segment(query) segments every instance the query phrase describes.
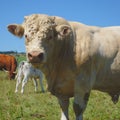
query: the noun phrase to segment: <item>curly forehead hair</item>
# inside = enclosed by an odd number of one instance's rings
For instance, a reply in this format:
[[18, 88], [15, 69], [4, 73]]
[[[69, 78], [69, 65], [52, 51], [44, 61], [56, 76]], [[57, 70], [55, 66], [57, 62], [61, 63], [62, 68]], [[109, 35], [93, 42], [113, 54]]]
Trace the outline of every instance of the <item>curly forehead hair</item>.
[[47, 15], [35, 14], [28, 16], [25, 17], [25, 20], [23, 24], [36, 24], [40, 26], [43, 25], [48, 25], [48, 26], [54, 23], [54, 18]]

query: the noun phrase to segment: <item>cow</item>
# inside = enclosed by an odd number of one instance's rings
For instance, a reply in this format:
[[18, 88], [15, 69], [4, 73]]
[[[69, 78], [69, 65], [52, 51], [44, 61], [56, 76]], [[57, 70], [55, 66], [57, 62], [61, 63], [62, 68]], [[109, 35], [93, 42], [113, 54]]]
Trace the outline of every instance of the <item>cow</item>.
[[90, 26], [79, 22], [69, 21], [61, 17], [57, 16], [51, 16], [43, 14], [31, 14], [33, 15], [26, 16], [24, 22], [21, 24], [12, 24], [8, 25], [8, 31], [16, 36], [20, 37], [24, 36], [25, 38], [26, 51], [27, 59], [31, 64], [37, 68], [42, 70], [45, 74], [47, 79], [48, 86], [48, 90], [54, 95], [58, 98], [59, 103], [62, 110], [61, 120], [69, 120], [68, 110], [69, 104], [69, 98], [74, 97], [73, 107], [75, 114], [77, 120], [83, 120], [83, 114], [86, 108], [89, 97], [91, 90], [97, 90], [108, 93], [111, 97], [113, 102], [117, 103], [119, 98], [120, 92], [120, 26], [103, 27], [95, 26]]
[[0, 55], [0, 70], [5, 71], [9, 73], [9, 78], [10, 80], [15, 78], [17, 65], [17, 61], [15, 57], [11, 55], [1, 54]]
[[[38, 87], [37, 78], [40, 80], [40, 84], [42, 92], [44, 92], [43, 79], [43, 73], [38, 69], [34, 68], [31, 64], [26, 61], [22, 61], [19, 63], [18, 70], [16, 77], [17, 81], [16, 82], [16, 86], [15, 93], [19, 92], [18, 91], [18, 87], [21, 82], [21, 80], [22, 80], [22, 84], [21, 93], [25, 92], [24, 91], [24, 87], [27, 82], [29, 78], [33, 79], [33, 80], [35, 87], [35, 92], [36, 92]], [[23, 78], [23, 81], [22, 79]]]

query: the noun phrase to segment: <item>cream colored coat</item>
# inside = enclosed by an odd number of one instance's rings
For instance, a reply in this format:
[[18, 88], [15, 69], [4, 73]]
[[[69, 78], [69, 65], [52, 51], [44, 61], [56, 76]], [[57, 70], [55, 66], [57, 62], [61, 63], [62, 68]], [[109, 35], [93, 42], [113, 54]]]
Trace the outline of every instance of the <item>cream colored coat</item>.
[[25, 36], [26, 49], [28, 61], [32, 63], [36, 67], [41, 69], [45, 74], [47, 79], [48, 85], [48, 90], [54, 95], [58, 98], [60, 106], [61, 106], [62, 112], [61, 120], [68, 120], [69, 118], [68, 114], [69, 98], [74, 96], [74, 103], [73, 105], [76, 116], [76, 120], [83, 120], [83, 113], [86, 107], [90, 92], [93, 89], [102, 91], [107, 93], [111, 95], [113, 101], [115, 104], [118, 100], [120, 93], [120, 27], [104, 27], [104, 28], [85, 25], [77, 22], [71, 22], [64, 19], [60, 17], [37, 14], [34, 14], [29, 16], [25, 17], [25, 20], [22, 25], [14, 24], [8, 26], [8, 30], [13, 34], [19, 37]]

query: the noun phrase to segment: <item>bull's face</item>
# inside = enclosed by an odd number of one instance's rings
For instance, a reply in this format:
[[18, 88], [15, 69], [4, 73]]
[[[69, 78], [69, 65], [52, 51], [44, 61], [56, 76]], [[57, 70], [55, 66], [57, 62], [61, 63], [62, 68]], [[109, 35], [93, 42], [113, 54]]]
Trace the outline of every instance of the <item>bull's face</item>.
[[45, 63], [47, 59], [47, 54], [49, 50], [50, 53], [50, 49], [51, 50], [53, 46], [52, 44], [55, 36], [54, 33], [54, 24], [51, 18], [47, 16], [43, 16], [39, 17], [34, 16], [32, 17], [37, 19], [31, 19], [31, 17], [27, 17], [26, 20], [24, 24], [24, 28], [25, 30], [24, 35], [26, 40], [25, 41], [27, 53], [27, 57], [30, 62], [34, 64], [39, 63]]
[[63, 40], [67, 37], [69, 36], [70, 37], [72, 32], [70, 31], [72, 31], [68, 23], [64, 20], [63, 21], [62, 19], [62, 23], [59, 23], [60, 20], [61, 22], [61, 19], [56, 22], [56, 17], [52, 17], [45, 15], [32, 15], [26, 17], [24, 23], [21, 25], [10, 25], [8, 26], [8, 30], [15, 35], [21, 37], [24, 35], [25, 39], [26, 48], [26, 52], [28, 61], [32, 63], [34, 65], [39, 65], [40, 63], [44, 64], [47, 61], [53, 57], [53, 53], [56, 52], [56, 47], [59, 47], [57, 48], [58, 50], [61, 43], [62, 45]]

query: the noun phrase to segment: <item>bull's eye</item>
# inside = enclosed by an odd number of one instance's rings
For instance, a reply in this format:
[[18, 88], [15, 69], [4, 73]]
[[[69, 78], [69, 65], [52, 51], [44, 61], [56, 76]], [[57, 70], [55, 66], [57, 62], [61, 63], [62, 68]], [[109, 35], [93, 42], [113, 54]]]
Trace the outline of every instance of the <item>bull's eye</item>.
[[28, 35], [25, 34], [25, 40], [26, 38], [25, 43], [28, 44], [26, 43], [30, 42], [30, 40], [28, 36]]

